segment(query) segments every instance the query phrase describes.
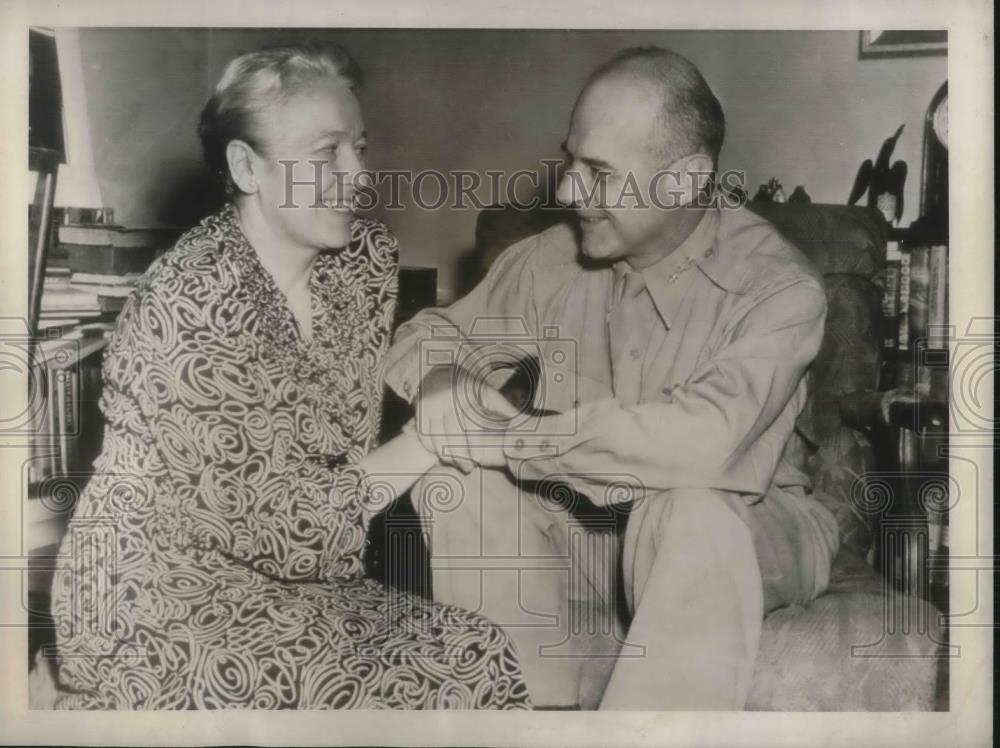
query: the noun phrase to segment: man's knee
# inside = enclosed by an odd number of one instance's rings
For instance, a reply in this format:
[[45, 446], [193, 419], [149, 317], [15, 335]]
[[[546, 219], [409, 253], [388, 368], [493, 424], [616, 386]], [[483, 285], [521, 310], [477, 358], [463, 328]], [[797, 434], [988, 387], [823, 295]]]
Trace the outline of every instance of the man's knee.
[[658, 537], [682, 523], [690, 531], [702, 531], [716, 535], [726, 528], [750, 538], [750, 531], [742, 511], [743, 501], [738, 495], [717, 489], [684, 487], [659, 492], [645, 499], [649, 504], [647, 511], [653, 520], [653, 529]]
[[503, 471], [475, 467], [468, 475], [452, 467], [441, 466], [425, 476], [416, 484], [412, 493], [413, 503], [425, 530], [430, 535], [444, 533], [461, 536], [463, 546], [478, 538], [491, 546], [490, 538], [503, 548], [481, 548], [483, 552], [490, 554], [499, 552], [516, 553], [517, 537], [526, 542], [539, 535], [550, 535], [563, 518], [531, 491], [514, 483]]

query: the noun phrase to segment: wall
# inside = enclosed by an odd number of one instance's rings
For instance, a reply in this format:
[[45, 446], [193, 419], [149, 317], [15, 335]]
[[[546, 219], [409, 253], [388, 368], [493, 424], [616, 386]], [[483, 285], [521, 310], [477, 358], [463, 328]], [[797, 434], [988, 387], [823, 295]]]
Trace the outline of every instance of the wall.
[[[95, 160], [103, 199], [123, 221], [191, 223], [218, 198], [207, 179], [194, 130], [197, 116], [227, 60], [237, 53], [268, 44], [303, 38], [342, 42], [364, 67], [368, 80], [361, 96], [370, 137], [370, 167], [377, 169], [538, 169], [539, 160], [558, 156], [576, 94], [589, 69], [625, 46], [654, 43], [670, 47], [694, 60], [715, 89], [726, 110], [729, 126], [720, 166], [746, 170], [749, 191], [775, 175], [789, 192], [801, 183], [816, 201], [845, 203], [860, 161], [875, 156], [882, 141], [902, 123], [907, 124], [893, 156], [909, 163], [903, 224], [913, 221], [917, 213], [923, 116], [928, 102], [947, 75], [946, 57], [858, 60], [858, 32], [731, 32], [643, 31], [639, 32], [320, 30], [139, 30], [85, 29], [79, 35]], [[471, 245], [475, 220], [474, 210], [422, 210], [413, 208], [384, 215], [402, 241], [404, 263], [439, 266], [443, 294], [455, 286], [458, 261]]]

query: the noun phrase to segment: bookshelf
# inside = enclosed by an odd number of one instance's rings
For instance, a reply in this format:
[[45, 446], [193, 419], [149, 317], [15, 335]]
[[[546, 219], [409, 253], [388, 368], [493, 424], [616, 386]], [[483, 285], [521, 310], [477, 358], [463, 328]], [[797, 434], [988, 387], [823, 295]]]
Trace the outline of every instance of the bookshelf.
[[[104, 351], [115, 326], [117, 316], [142, 273], [175, 239], [180, 229], [159, 227], [127, 227], [114, 223], [111, 209], [53, 208], [50, 189], [45, 189], [44, 200], [28, 208], [34, 260], [29, 271], [31, 307], [28, 393], [32, 416], [32, 444], [22, 477], [22, 495], [26, 497], [23, 522], [25, 545], [29, 558], [29, 594], [46, 595], [51, 578], [53, 560], [78, 498], [92, 475], [94, 461], [102, 447], [104, 422], [99, 406], [102, 387], [101, 371]], [[33, 161], [38, 159], [38, 149], [33, 149]]]
[[883, 523], [883, 552], [894, 583], [930, 600], [942, 612], [948, 611], [949, 498], [950, 486], [948, 468], [949, 399], [948, 244], [940, 223], [924, 221], [890, 231], [883, 301], [884, 322], [880, 398], [884, 424], [878, 464], [892, 477], [894, 501]]
[[949, 509], [952, 497], [948, 463], [949, 419], [950, 345], [954, 342], [948, 326], [948, 255], [949, 251], [947, 85], [944, 81], [930, 101], [924, 121], [920, 203], [920, 217], [906, 229], [890, 229], [883, 310], [886, 317], [882, 379], [884, 421], [889, 430], [886, 453], [880, 461], [896, 472], [891, 521], [909, 527], [896, 538], [889, 567], [896, 571], [894, 580], [930, 601], [945, 614], [949, 609]]
[[103, 327], [78, 326], [68, 333], [37, 341], [28, 382], [33, 434], [29, 458], [24, 467], [22, 478], [27, 498], [25, 523], [29, 556], [55, 551], [75, 504], [75, 499], [88, 480], [103, 439], [103, 422], [99, 409], [103, 353], [107, 343]]

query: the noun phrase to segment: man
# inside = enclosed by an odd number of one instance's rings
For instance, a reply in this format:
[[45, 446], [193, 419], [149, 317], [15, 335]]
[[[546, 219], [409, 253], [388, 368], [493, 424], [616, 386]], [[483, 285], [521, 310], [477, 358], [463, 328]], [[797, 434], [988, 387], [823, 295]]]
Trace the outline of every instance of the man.
[[[577, 212], [579, 227], [558, 226], [509, 247], [474, 291], [447, 309], [426, 310], [400, 329], [388, 357], [387, 382], [417, 406], [421, 438], [445, 465], [415, 490], [415, 500], [429, 525], [436, 599], [481, 611], [505, 627], [515, 642], [536, 704], [568, 708], [580, 703], [580, 666], [593, 664], [571, 645], [574, 612], [584, 607], [615, 608], [610, 532], [595, 529], [545, 496], [553, 485], [568, 484], [600, 506], [631, 499], [620, 555], [630, 627], [599, 703], [605, 709], [740, 709], [748, 697], [764, 613], [783, 604], [807, 601], [824, 591], [837, 542], [835, 520], [807, 494], [803, 441], [794, 428], [807, 396], [804, 376], [821, 343], [826, 300], [818, 273], [768, 224], [748, 211], [708, 199], [725, 128], [721, 106], [693, 63], [665, 49], [627, 49], [593, 73], [576, 102], [565, 147], [569, 162], [557, 198]], [[552, 339], [569, 342], [535, 404], [553, 412], [525, 427], [498, 391], [495, 367], [469, 364], [483, 330], [515, 340], [525, 331], [540, 342], [541, 358]], [[444, 508], [430, 496], [445, 481], [459, 487], [459, 500]], [[439, 365], [420, 356], [433, 348]]]

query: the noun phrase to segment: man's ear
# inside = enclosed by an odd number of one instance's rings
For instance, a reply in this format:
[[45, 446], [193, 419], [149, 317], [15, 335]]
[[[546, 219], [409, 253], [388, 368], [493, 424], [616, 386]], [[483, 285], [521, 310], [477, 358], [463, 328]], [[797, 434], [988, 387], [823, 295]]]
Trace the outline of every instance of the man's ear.
[[230, 174], [238, 189], [245, 194], [254, 194], [258, 188], [258, 184], [255, 172], [255, 154], [251, 146], [242, 140], [232, 140], [226, 146], [226, 156]]
[[680, 160], [676, 167], [681, 175], [680, 183], [683, 187], [681, 201], [683, 205], [697, 204], [701, 202], [703, 195], [707, 192], [716, 168], [710, 157], [702, 153], [695, 153]]

